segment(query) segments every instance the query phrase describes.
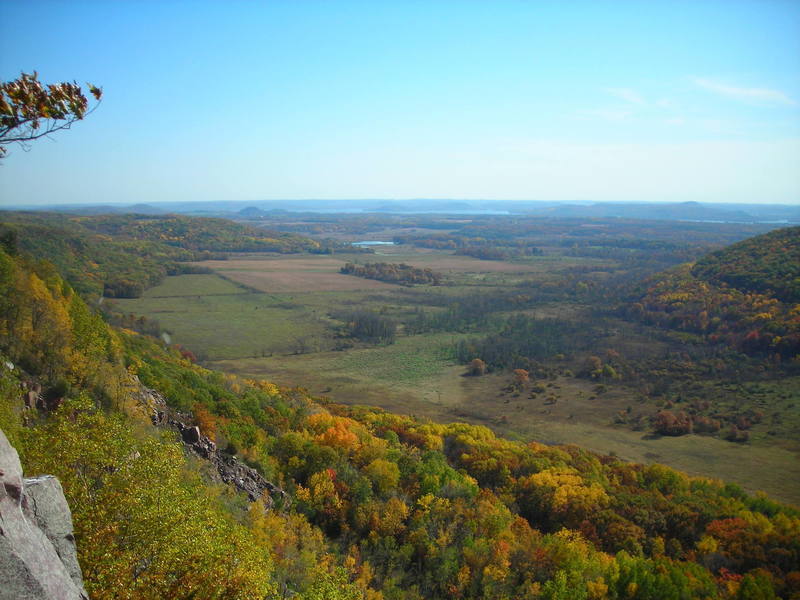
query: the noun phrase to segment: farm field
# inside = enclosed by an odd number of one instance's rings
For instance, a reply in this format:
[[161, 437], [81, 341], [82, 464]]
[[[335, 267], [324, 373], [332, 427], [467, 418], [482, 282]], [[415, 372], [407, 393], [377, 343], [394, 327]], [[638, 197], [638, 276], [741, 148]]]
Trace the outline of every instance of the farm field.
[[384, 282], [356, 278], [338, 273], [346, 261], [338, 258], [288, 258], [267, 258], [233, 259], [222, 261], [205, 261], [199, 264], [212, 269], [233, 281], [267, 293], [281, 293], [327, 291], [348, 291], [386, 289], [392, 286]]
[[[707, 436], [664, 437], [615, 423], [620, 413], [647, 420], [657, 410], [652, 403], [642, 403], [637, 391], [626, 386], [609, 384], [602, 394], [595, 392], [596, 382], [566, 374], [538, 382], [545, 390], [530, 397], [530, 387], [518, 393], [505, 391], [512, 378], [508, 372], [465, 378], [465, 367], [454, 360], [454, 344], [481, 335], [481, 331], [404, 334], [401, 326], [396, 342], [386, 345], [351, 343], [341, 337], [342, 322], [330, 316], [332, 310], [364, 307], [404, 324], [420, 307], [435, 314], [449, 300], [462, 302], [472, 294], [510, 292], [520, 285], [551, 285], [560, 281], [576, 266], [588, 273], [614, 269], [614, 260], [553, 256], [507, 261], [486, 261], [424, 249], [394, 246], [381, 248], [376, 254], [278, 257], [267, 255], [197, 263], [214, 269], [217, 274], [172, 276], [137, 299], [116, 300], [121, 310], [157, 320], [176, 342], [192, 350], [207, 366], [252, 378], [263, 378], [284, 386], [300, 386], [336, 402], [377, 406], [389, 411], [445, 422], [461, 420], [488, 426], [506, 437], [559, 444], [572, 443], [639, 463], [661, 462], [693, 474], [736, 481], [749, 490], [763, 490], [780, 499], [800, 504], [800, 464], [796, 436], [800, 386], [780, 385], [773, 391], [768, 383], [745, 384], [719, 390], [721, 406], [734, 406], [757, 389], [763, 402], [773, 402], [772, 395], [781, 402], [780, 420], [754, 429], [750, 444], [740, 445]], [[446, 286], [402, 286], [338, 273], [344, 263], [353, 259], [363, 262], [400, 262], [445, 273]], [[631, 356], [656, 356], [667, 350], [643, 330], [620, 321], [606, 335], [596, 351], [612, 346]], [[546, 302], [523, 310], [497, 313], [499, 317], [522, 313], [536, 319], [556, 318], [582, 321], [590, 319], [590, 306], [576, 302]], [[708, 394], [718, 394], [710, 382]]]

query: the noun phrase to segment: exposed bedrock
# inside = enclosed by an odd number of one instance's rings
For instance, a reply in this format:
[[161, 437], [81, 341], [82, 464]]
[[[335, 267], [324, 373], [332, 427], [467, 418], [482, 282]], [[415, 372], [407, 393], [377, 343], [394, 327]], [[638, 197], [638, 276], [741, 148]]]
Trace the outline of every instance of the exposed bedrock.
[[84, 600], [88, 598], [83, 586], [72, 524], [71, 513], [59, 482], [55, 477], [46, 475], [34, 478], [24, 478], [18, 454], [0, 429], [0, 583], [0, 600]]

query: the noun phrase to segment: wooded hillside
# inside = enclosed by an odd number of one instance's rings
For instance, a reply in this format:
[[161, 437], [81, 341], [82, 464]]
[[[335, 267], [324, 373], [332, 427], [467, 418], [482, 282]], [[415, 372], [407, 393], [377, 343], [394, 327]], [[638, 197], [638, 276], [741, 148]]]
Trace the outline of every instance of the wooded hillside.
[[748, 354], [767, 356], [771, 355], [792, 360], [800, 351], [800, 307], [797, 303], [800, 277], [800, 227], [779, 230], [749, 239], [698, 260], [695, 264], [688, 263], [651, 278], [641, 296], [626, 307], [626, 314], [648, 323], [701, 335], [709, 343], [727, 345]]
[[771, 296], [788, 303], [800, 303], [800, 227], [792, 227], [778, 230], [734, 244], [720, 251], [712, 253], [697, 261], [691, 273], [699, 279], [718, 285], [727, 285], [745, 293], [755, 292]]

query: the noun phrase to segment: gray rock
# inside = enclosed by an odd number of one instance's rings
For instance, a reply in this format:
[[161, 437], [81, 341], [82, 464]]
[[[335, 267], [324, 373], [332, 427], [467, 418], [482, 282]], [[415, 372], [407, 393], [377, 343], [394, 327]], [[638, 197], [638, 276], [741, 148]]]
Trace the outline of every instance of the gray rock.
[[84, 593], [81, 570], [77, 558], [77, 548], [74, 535], [70, 509], [65, 499], [61, 485], [58, 479], [50, 475], [45, 475], [35, 478], [24, 478], [23, 483], [23, 493], [28, 502], [26, 513], [30, 515], [52, 544], [74, 583]]
[[[39, 478], [30, 483], [30, 491], [26, 486], [17, 452], [10, 444], [4, 433], [0, 429], [0, 583], [0, 600], [87, 600], [88, 597], [82, 587], [72, 531], [71, 513], [56, 478]], [[47, 533], [57, 542], [55, 546]], [[77, 577], [78, 586], [73, 579], [73, 574]], [[63, 553], [63, 561], [57, 548]]]

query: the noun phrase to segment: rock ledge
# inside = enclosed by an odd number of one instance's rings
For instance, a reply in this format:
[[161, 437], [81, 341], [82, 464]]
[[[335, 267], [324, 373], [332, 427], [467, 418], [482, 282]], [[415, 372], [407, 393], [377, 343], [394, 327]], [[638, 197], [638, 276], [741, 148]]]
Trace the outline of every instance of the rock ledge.
[[45, 476], [23, 479], [21, 466], [17, 452], [0, 429], [0, 582], [0, 600], [89, 600], [83, 586], [72, 524], [71, 513], [59, 482], [54, 476]]

